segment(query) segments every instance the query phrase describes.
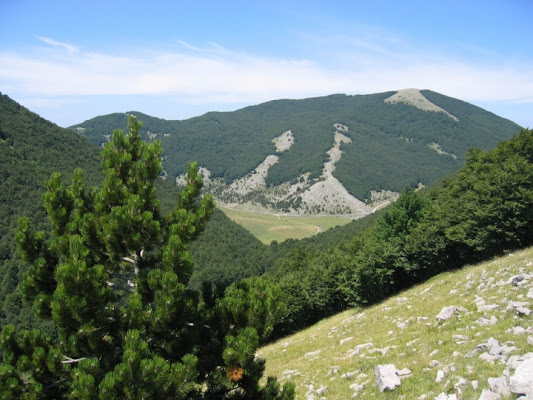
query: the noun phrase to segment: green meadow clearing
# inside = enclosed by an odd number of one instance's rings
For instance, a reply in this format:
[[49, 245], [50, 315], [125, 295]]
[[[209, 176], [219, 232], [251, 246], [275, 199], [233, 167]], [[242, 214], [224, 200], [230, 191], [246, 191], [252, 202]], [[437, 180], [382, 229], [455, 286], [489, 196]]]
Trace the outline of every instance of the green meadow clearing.
[[290, 216], [274, 214], [258, 213], [219, 207], [231, 219], [249, 231], [263, 243], [268, 244], [275, 240], [281, 242], [289, 238], [296, 239], [300, 239], [312, 236], [331, 228], [349, 223], [351, 219], [339, 216]]

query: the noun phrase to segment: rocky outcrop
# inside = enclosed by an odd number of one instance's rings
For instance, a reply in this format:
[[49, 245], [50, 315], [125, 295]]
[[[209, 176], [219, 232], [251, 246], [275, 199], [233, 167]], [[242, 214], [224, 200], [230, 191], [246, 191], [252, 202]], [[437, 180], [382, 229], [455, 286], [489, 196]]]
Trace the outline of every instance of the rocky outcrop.
[[[343, 133], [349, 132], [348, 126], [337, 123], [334, 126], [332, 148], [325, 153], [330, 157], [324, 164], [321, 176], [311, 180], [308, 173], [303, 174], [293, 181], [283, 183], [277, 186], [266, 186], [266, 181], [270, 168], [279, 161], [279, 155], [269, 155], [252, 171], [245, 176], [232, 182], [229, 186], [221, 179], [209, 180], [210, 173], [207, 169], [202, 168], [205, 190], [213, 195], [217, 203], [229, 208], [238, 208], [246, 211], [263, 212], [281, 212], [294, 215], [314, 214], [325, 215], [343, 215], [353, 218], [360, 218], [373, 212], [381, 206], [389, 203], [398, 197], [398, 193], [387, 191], [380, 193], [374, 192], [373, 196], [376, 200], [372, 207], [352, 196], [339, 180], [333, 176], [337, 163], [341, 158], [343, 153], [341, 146], [350, 144], [352, 139]], [[289, 130], [272, 140], [276, 147], [276, 153], [281, 153], [289, 150], [295, 141], [293, 133]], [[175, 179], [178, 184], [184, 184], [184, 175]], [[285, 204], [282, 210], [278, 209], [281, 203]]]

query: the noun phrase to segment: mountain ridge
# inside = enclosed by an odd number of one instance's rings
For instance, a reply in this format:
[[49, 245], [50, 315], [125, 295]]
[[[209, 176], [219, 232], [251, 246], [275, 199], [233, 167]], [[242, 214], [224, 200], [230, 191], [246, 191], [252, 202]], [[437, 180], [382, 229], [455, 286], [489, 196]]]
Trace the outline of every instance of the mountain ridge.
[[[254, 210], [298, 214], [346, 214], [358, 217], [368, 214], [379, 204], [395, 198], [401, 190], [429, 184], [456, 170], [463, 164], [468, 147], [488, 149], [520, 130], [518, 125], [473, 105], [428, 90], [406, 89], [368, 95], [349, 96], [340, 94], [300, 100], [276, 100], [230, 112], [212, 112], [186, 120], [168, 121], [133, 112], [144, 124], [143, 134], [146, 140], [161, 140], [164, 148], [163, 163], [166, 179], [178, 179], [185, 171], [183, 165], [194, 160], [202, 167], [210, 191], [219, 203]], [[116, 113], [95, 118], [71, 127], [97, 144], [102, 144], [111, 131], [125, 123], [126, 115]], [[281, 152], [276, 147], [276, 142], [290, 131], [290, 145]], [[240, 194], [244, 188], [243, 178], [249, 182], [253, 178], [265, 183]], [[329, 152], [337, 152], [332, 175], [324, 174], [324, 166], [332, 160]], [[314, 184], [321, 184], [330, 191], [313, 190], [304, 195]], [[338, 133], [346, 137], [336, 146], [335, 138]]]

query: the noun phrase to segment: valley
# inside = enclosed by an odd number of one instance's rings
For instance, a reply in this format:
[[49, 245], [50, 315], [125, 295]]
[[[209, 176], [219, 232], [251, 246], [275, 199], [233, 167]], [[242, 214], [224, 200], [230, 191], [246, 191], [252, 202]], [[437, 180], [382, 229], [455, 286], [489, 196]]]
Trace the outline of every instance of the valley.
[[242, 210], [238, 208], [227, 208], [219, 206], [220, 209], [232, 220], [246, 229], [264, 244], [269, 244], [273, 241], [282, 242], [288, 239], [294, 239], [298, 240], [314, 236], [329, 229], [349, 223], [351, 218], [335, 215], [326, 215], [322, 216], [308, 215], [302, 215], [278, 214], [257, 211], [255, 212]]

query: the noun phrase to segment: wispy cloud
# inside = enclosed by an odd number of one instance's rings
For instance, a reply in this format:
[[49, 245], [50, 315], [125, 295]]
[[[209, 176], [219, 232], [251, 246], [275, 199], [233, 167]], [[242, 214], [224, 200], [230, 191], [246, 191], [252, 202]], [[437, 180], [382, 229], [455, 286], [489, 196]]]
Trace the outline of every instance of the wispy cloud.
[[38, 36], [37, 39], [44, 43], [45, 43], [53, 47], [65, 49], [68, 53], [74, 54], [79, 52], [79, 48], [73, 45], [55, 40], [51, 38], [42, 36]]
[[44, 98], [68, 96], [135, 95], [176, 96], [191, 104], [236, 103], [254, 103], [279, 98], [301, 98], [336, 93], [372, 93], [411, 87], [426, 88], [469, 101], [510, 101], [533, 102], [533, 76], [529, 70], [529, 63], [518, 63], [511, 65], [477, 64], [435, 54], [427, 56], [407, 51], [395, 53], [392, 47], [367, 38], [351, 39], [352, 45], [341, 55], [344, 63], [328, 62], [323, 60], [272, 58], [232, 51], [212, 42], [204, 48], [194, 46], [184, 41], [179, 42], [181, 47], [171, 52], [137, 49], [134, 56], [81, 51], [78, 47], [40, 36], [39, 40], [55, 48], [64, 48], [66, 52], [49, 51], [45, 56], [21, 52], [0, 52], [0, 85], [7, 93]]

